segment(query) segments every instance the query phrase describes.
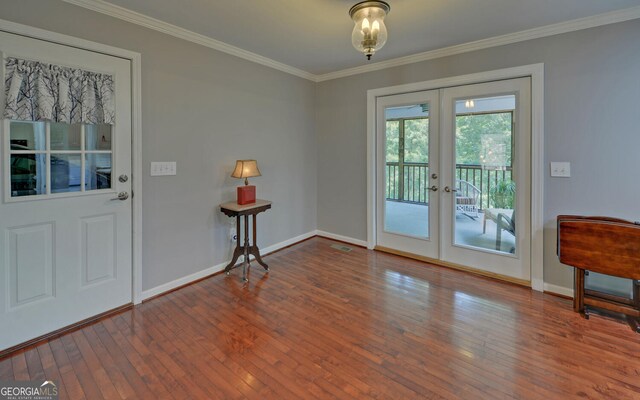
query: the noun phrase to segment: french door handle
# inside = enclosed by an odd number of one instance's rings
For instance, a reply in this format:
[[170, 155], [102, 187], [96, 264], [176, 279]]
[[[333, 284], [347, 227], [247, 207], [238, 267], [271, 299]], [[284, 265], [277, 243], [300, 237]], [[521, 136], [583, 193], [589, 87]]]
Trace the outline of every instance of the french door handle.
[[444, 191], [448, 193], [451, 192], [457, 192], [457, 189], [452, 189], [448, 186], [445, 186]]
[[433, 187], [427, 188], [430, 190], [435, 192], [438, 191], [438, 187], [435, 185], [431, 186]]
[[119, 192], [117, 196], [117, 197], [111, 199], [112, 201], [114, 200], [118, 200], [123, 201], [128, 199], [129, 198], [129, 194], [126, 192]]

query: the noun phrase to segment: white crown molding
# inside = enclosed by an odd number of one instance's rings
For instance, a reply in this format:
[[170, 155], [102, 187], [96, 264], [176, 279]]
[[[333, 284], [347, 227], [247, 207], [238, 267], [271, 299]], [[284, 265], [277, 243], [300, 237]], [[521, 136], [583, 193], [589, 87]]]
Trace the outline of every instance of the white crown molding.
[[316, 75], [240, 48], [228, 44], [220, 41], [177, 26], [107, 2], [102, 0], [62, 0], [65, 2], [72, 4], [104, 14], [157, 31], [229, 54], [293, 75], [310, 80], [315, 81]]
[[204, 35], [193, 32], [188, 30], [107, 2], [103, 0], [63, 0], [63, 1], [154, 30], [226, 53], [287, 73], [316, 82], [320, 82], [383, 69], [429, 60], [509, 44], [611, 24], [640, 18], [640, 6], [610, 12], [522, 31], [480, 40], [384, 61], [364, 65], [319, 75], [314, 74], [228, 44]]
[[320, 82], [378, 70], [424, 61], [474, 51], [499, 46], [581, 30], [640, 18], [640, 6], [634, 7], [554, 24], [480, 40], [416, 54], [337, 71], [316, 76], [316, 82]]

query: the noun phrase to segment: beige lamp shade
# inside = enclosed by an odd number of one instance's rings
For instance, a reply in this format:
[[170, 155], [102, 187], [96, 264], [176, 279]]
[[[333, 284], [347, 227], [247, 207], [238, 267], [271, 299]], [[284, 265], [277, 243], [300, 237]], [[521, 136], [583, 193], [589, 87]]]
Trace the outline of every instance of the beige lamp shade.
[[235, 168], [231, 176], [240, 179], [245, 178], [245, 185], [248, 185], [248, 180], [247, 178], [251, 177], [262, 176], [255, 160], [237, 160]]

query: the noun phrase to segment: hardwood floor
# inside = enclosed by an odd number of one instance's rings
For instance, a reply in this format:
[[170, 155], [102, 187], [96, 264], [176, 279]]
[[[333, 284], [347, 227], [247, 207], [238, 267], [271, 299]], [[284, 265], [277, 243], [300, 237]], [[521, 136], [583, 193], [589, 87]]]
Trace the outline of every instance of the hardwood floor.
[[633, 333], [627, 325], [595, 316], [587, 322], [572, 310], [571, 301], [531, 290], [408, 259], [355, 247], [348, 253], [331, 248], [332, 240], [315, 238], [268, 256], [271, 273], [265, 276], [259, 267], [252, 267], [251, 282], [244, 288], [235, 269], [231, 276], [215, 276], [0, 361], [0, 380], [55, 379], [64, 398], [75, 399], [193, 399], [369, 399], [495, 399], [512, 398], [535, 399], [640, 399], [640, 335]]

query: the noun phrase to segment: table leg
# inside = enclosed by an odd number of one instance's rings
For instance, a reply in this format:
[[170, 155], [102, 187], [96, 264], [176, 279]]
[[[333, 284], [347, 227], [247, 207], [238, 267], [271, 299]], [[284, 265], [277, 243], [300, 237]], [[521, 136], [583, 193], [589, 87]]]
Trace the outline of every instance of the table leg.
[[269, 268], [267, 264], [262, 260], [259, 250], [257, 246], [257, 217], [254, 213], [253, 218], [253, 245], [250, 249], [250, 253], [254, 256], [257, 262], [268, 272]]
[[244, 252], [243, 273], [243, 281], [246, 282], [248, 281], [247, 276], [247, 269], [249, 266], [249, 250], [250, 246], [249, 241], [249, 227], [248, 225], [249, 219], [248, 215], [244, 215], [244, 244], [243, 248]]
[[575, 268], [574, 296], [574, 311], [579, 313], [584, 314], [584, 296], [585, 272], [583, 269]]
[[[634, 280], [633, 283], [633, 300], [635, 308], [640, 310], [640, 280]], [[640, 318], [636, 317], [632, 317], [634, 318], [630, 318], [630, 324], [634, 330], [638, 333], [640, 333]]]
[[231, 262], [225, 267], [225, 271], [228, 275], [233, 267], [236, 263], [239, 257], [243, 252], [243, 250], [240, 244], [241, 231], [240, 230], [240, 216], [237, 216], [236, 219], [236, 247], [235, 247]]

